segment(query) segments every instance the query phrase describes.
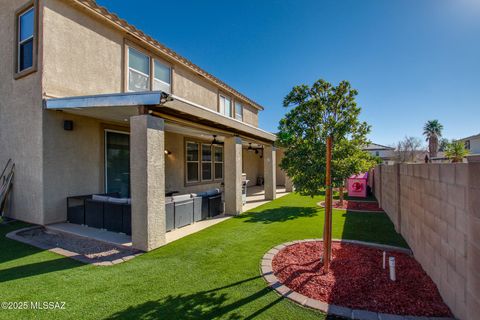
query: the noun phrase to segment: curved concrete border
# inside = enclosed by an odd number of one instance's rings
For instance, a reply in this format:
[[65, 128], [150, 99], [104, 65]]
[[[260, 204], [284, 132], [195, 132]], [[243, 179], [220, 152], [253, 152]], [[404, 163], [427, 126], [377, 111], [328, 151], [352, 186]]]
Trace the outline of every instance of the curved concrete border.
[[[125, 256], [116, 260], [112, 261], [105, 261], [93, 262], [92, 259], [89, 259], [75, 252], [70, 251], [62, 248], [56, 247], [52, 248], [52, 247], [37, 241], [31, 240], [18, 235], [18, 233], [43, 227], [39, 226], [33, 226], [15, 230], [10, 232], [5, 235], [6, 238], [13, 240], [36, 247], [45, 250], [67, 257], [86, 264], [91, 264], [97, 266], [110, 266], [124, 262], [132, 259], [142, 254], [142, 252], [134, 253]], [[111, 243], [106, 243], [111, 245]], [[100, 242], [102, 241], [96, 240]]]
[[[363, 210], [351, 209], [335, 208], [331, 208], [334, 210], [344, 211], [353, 212], [374, 213], [384, 213], [386, 212], [382, 209], [381, 211]], [[318, 202], [317, 205], [322, 208], [325, 208], [325, 201], [320, 201], [322, 202]], [[373, 203], [372, 201], [371, 203]]]
[[[270, 287], [281, 296], [287, 298], [296, 303], [302, 306], [325, 312], [325, 313], [352, 319], [365, 320], [445, 320], [449, 319], [454, 320], [454, 318], [414, 316], [404, 316], [392, 314], [381, 313], [364, 310], [354, 309], [337, 305], [329, 304], [325, 302], [307, 297], [292, 290], [280, 282], [273, 272], [272, 263], [274, 256], [287, 247], [297, 243], [318, 241], [322, 241], [321, 237], [320, 239], [308, 239], [289, 242], [278, 245], [269, 250], [262, 258], [260, 268], [262, 276]], [[388, 251], [398, 251], [412, 255], [411, 250], [392, 246], [353, 240], [333, 239], [333, 241], [347, 243], [364, 245]]]

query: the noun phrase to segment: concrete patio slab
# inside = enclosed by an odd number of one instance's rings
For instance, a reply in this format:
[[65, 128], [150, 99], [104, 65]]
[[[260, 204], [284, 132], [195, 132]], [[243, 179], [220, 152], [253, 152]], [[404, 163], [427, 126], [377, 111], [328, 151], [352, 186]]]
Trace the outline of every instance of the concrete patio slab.
[[132, 242], [131, 237], [125, 234], [113, 232], [96, 228], [93, 228], [86, 226], [68, 223], [58, 223], [45, 226], [46, 230], [58, 231], [68, 233], [75, 235], [94, 239], [100, 241], [122, 246], [128, 248], [132, 248]]
[[[243, 212], [253, 209], [267, 203], [272, 200], [265, 200], [265, 194], [264, 190], [262, 186], [253, 186], [247, 188], [247, 198], [246, 203], [243, 207]], [[276, 193], [276, 198], [279, 198], [289, 194], [283, 186], [277, 186]]]

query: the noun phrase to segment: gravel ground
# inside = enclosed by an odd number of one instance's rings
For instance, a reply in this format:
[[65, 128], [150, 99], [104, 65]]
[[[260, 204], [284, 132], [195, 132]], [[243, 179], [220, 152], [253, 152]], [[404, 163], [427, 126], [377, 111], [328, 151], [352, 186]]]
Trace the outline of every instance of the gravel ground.
[[397, 252], [388, 252], [387, 257], [394, 256], [396, 261], [396, 268], [397, 280], [394, 282], [389, 279], [388, 260], [386, 269], [382, 269], [382, 250], [354, 244], [339, 243], [333, 242], [332, 247], [332, 256], [331, 271], [327, 274], [323, 274], [323, 266], [319, 259], [323, 250], [321, 241], [314, 241], [295, 244], [287, 247], [275, 255], [272, 265], [275, 276], [284, 284], [291, 289], [308, 297], [332, 304], [357, 309], [401, 315], [452, 317], [451, 312], [442, 299], [434, 283], [414, 258], [406, 254]]
[[43, 228], [36, 228], [18, 233], [18, 236], [24, 237], [25, 239], [45, 245], [52, 248], [60, 248], [75, 253], [84, 257], [93, 263], [118, 260], [133, 255], [138, 254], [139, 250], [130, 249], [103, 242], [96, 240], [61, 232], [47, 230]]

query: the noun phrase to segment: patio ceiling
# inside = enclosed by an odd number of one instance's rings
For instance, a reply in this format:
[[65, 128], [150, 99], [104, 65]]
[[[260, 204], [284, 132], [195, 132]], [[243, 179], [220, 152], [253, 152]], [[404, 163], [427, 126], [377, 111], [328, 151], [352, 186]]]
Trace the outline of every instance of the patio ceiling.
[[241, 136], [251, 140], [272, 144], [277, 137], [273, 134], [232, 118], [223, 115], [210, 109], [179, 97], [158, 91], [149, 92], [121, 93], [45, 99], [43, 107], [47, 110], [59, 110], [78, 115], [116, 122], [128, 122], [131, 116], [147, 112], [173, 122], [178, 121], [180, 125], [196, 127], [208, 132]]

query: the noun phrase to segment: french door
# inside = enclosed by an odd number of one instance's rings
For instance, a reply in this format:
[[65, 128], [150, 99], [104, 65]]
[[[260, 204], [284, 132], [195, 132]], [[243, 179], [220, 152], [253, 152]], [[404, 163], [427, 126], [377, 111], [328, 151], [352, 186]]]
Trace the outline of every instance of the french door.
[[119, 131], [105, 130], [105, 192], [109, 193], [114, 192], [119, 193], [121, 197], [130, 197], [130, 137], [128, 133], [121, 132]]

